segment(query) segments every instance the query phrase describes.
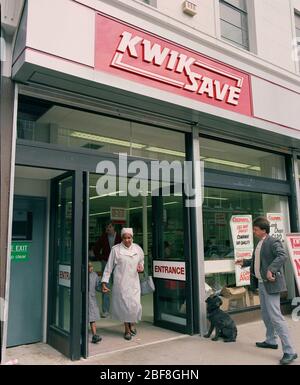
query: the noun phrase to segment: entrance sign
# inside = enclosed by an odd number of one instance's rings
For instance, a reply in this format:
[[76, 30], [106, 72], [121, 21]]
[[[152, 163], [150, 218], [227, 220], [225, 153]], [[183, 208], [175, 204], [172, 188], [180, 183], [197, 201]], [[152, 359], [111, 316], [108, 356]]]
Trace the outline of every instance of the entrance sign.
[[286, 234], [286, 238], [290, 259], [293, 267], [295, 278], [299, 293], [300, 293], [300, 233], [288, 233], [290, 234]]
[[[253, 238], [252, 219], [252, 215], [236, 215], [231, 217], [230, 225], [234, 249], [235, 260], [242, 258], [246, 258], [248, 259], [252, 258], [253, 250]], [[236, 286], [241, 286], [250, 285], [250, 267], [245, 268], [241, 268], [239, 265], [235, 265]]]
[[186, 281], [186, 271], [185, 262], [178, 262], [160, 261], [156, 260], [154, 261], [153, 262], [153, 276], [156, 278], [175, 280], [182, 281]]
[[283, 242], [284, 242], [284, 230], [283, 215], [280, 213], [267, 213], [266, 215], [268, 220], [270, 223], [270, 236], [271, 236], [276, 239], [278, 239]]
[[96, 19], [95, 58], [95, 70], [101, 71], [136, 82], [140, 83], [218, 107], [246, 115], [252, 116], [251, 104], [250, 78], [248, 74], [201, 54], [201, 45], [199, 45], [200, 52], [194, 51], [126, 24], [118, 20], [97, 14]]
[[11, 260], [14, 261], [28, 261], [29, 257], [31, 242], [17, 241], [13, 241], [11, 247]]
[[70, 288], [71, 286], [71, 266], [69, 265], [59, 265], [59, 272], [58, 270], [59, 278], [59, 284], [60, 286], [64, 286]]

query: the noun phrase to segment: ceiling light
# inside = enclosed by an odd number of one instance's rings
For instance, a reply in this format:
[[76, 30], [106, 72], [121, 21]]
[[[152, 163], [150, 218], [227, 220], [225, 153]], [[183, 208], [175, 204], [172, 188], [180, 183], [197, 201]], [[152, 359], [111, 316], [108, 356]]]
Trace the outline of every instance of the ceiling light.
[[89, 214], [89, 216], [95, 216], [107, 214], [110, 214], [110, 211], [106, 211], [108, 212], [103, 212], [97, 213]]
[[216, 197], [211, 197], [207, 196], [209, 197], [204, 197], [204, 199], [218, 200], [223, 201], [228, 201], [229, 199], [228, 198]]
[[249, 167], [249, 170], [258, 171], [260, 172], [261, 171], [261, 167], [257, 166], [256, 166]]
[[183, 152], [171, 150], [166, 149], [157, 147], [156, 147], [151, 146], [146, 148], [147, 152], [148, 151], [160, 153], [171, 155], [173, 155], [179, 157], [185, 157], [185, 153]]
[[213, 163], [230, 166], [232, 167], [236, 167], [245, 169], [250, 167], [250, 165], [246, 164], [229, 161], [220, 159], [211, 158], [207, 158], [203, 161]]
[[[126, 208], [125, 209], [126, 211], [130, 211], [135, 210], [143, 209], [143, 206], [136, 206], [138, 207]], [[108, 212], [104, 212], [89, 214], [89, 216], [94, 216], [99, 215], [110, 214], [110, 211], [106, 211]], [[180, 202], [169, 202], [167, 203], [162, 204], [164, 205], [168, 205], [177, 204]], [[152, 205], [148, 205], [145, 207], [150, 208], [152, 207]]]
[[113, 139], [113, 138], [96, 135], [77, 131], [73, 131], [71, 134], [72, 137], [94, 141], [111, 144], [116, 145], [123, 146], [131, 148], [141, 149], [146, 147], [146, 145], [136, 143], [132, 143], [130, 142], [117, 139]]
[[100, 198], [108, 196], [115, 196], [120, 193], [122, 193], [125, 191], [117, 191], [113, 192], [105, 194], [95, 196], [88, 198], [91, 200]]

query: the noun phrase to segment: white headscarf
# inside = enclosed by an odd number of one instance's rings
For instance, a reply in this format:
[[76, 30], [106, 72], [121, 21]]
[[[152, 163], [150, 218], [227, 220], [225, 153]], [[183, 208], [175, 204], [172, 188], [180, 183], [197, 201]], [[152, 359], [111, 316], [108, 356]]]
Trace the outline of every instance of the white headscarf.
[[131, 228], [122, 228], [121, 232], [121, 236], [122, 238], [124, 234], [130, 234], [133, 238], [133, 229]]

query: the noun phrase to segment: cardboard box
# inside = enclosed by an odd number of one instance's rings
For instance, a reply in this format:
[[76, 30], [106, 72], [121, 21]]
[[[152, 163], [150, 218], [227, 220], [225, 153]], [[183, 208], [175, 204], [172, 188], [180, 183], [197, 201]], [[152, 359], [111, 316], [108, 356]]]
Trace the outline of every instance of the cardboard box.
[[221, 294], [223, 297], [233, 299], [231, 298], [237, 299], [242, 298], [246, 295], [246, 291], [245, 287], [224, 287], [221, 292]]
[[223, 288], [221, 293], [223, 304], [221, 307], [222, 311], [236, 310], [245, 308], [253, 306], [259, 306], [260, 302], [259, 295], [256, 293], [251, 292], [248, 288], [242, 287], [227, 288]]
[[243, 287], [224, 287], [221, 292], [223, 303], [221, 307], [221, 309], [225, 311], [242, 309], [243, 308], [247, 307], [247, 302], [246, 298], [247, 290]]
[[258, 294], [253, 292], [249, 290], [247, 292], [247, 306], [251, 307], [252, 306], [259, 306], [260, 304], [260, 299]]

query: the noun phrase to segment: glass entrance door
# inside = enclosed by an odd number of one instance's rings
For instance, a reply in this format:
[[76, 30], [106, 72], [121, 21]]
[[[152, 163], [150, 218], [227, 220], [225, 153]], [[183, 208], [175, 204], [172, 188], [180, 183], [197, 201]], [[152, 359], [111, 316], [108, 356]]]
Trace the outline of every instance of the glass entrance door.
[[[62, 175], [52, 180], [51, 189], [51, 236], [49, 270], [49, 294], [48, 343], [61, 352], [72, 359], [80, 359], [81, 295], [81, 260], [82, 254], [80, 244], [82, 229], [82, 204], [75, 195], [82, 191], [82, 186], [78, 182], [79, 178], [72, 172]], [[81, 232], [77, 231], [78, 225], [81, 227]]]
[[163, 327], [184, 333], [192, 333], [191, 316], [191, 297], [190, 260], [189, 221], [189, 209], [184, 207], [184, 195], [174, 193], [174, 187], [172, 187], [170, 196], [164, 196], [162, 188], [158, 197], [153, 197], [153, 271], [156, 289], [154, 295], [154, 324]]
[[[145, 270], [145, 275], [152, 273], [152, 200], [149, 190], [146, 196], [134, 196], [122, 194], [128, 185], [128, 181], [121, 178], [118, 179], [115, 190], [107, 193], [99, 193], [96, 188], [103, 175], [90, 173], [88, 184], [88, 245], [89, 249], [88, 256], [94, 270], [101, 278], [105, 265], [110, 253], [111, 247], [108, 236], [113, 237], [112, 244], [121, 243], [120, 235], [122, 227], [132, 227], [134, 234], [134, 243], [138, 244], [144, 251], [145, 258], [144, 262]], [[113, 330], [116, 328], [116, 333], [123, 328], [123, 322], [111, 318], [112, 298], [111, 293], [104, 295], [97, 291], [96, 297], [101, 319], [96, 321], [97, 331], [105, 340], [110, 338]], [[146, 326], [153, 323], [153, 293], [141, 297], [142, 311], [141, 327]], [[101, 352], [101, 344], [95, 344], [91, 343], [92, 336], [89, 329], [87, 349], [89, 356], [94, 355]], [[112, 293], [113, 291], [113, 278], [110, 282]], [[89, 309], [87, 304], [87, 315]]]

